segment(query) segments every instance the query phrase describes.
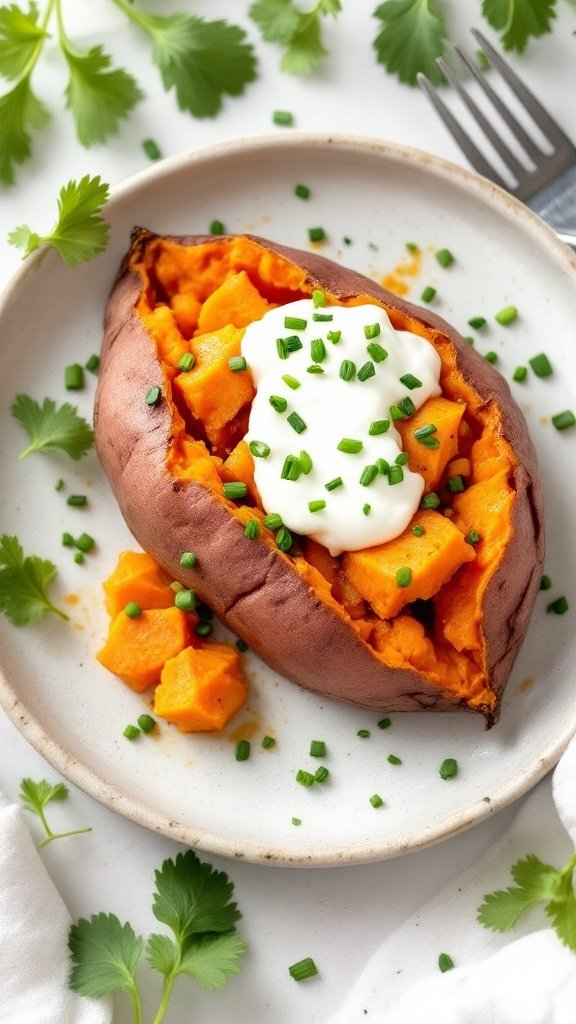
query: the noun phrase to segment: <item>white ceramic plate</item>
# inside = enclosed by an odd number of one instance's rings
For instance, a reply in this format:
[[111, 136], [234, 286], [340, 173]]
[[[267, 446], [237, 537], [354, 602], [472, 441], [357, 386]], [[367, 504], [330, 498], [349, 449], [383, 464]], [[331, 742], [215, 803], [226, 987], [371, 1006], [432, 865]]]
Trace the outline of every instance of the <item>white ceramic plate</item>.
[[[532, 214], [501, 191], [472, 174], [421, 153], [366, 139], [288, 134], [214, 146], [157, 165], [118, 188], [106, 211], [113, 228], [108, 253], [71, 272], [49, 251], [29, 260], [6, 293], [0, 311], [0, 532], [17, 533], [27, 551], [52, 558], [60, 568], [55, 596], [70, 612], [69, 625], [50, 615], [37, 626], [20, 629], [0, 620], [0, 699], [17, 726], [56, 768], [102, 802], [147, 827], [216, 854], [283, 864], [344, 864], [390, 857], [435, 842], [475, 823], [525, 792], [555, 763], [576, 728], [575, 648], [576, 562], [573, 521], [576, 502], [576, 428], [558, 434], [549, 415], [575, 405], [576, 260]], [[438, 287], [435, 308], [467, 335], [467, 318], [485, 314], [490, 325], [476, 336], [480, 351], [496, 350], [501, 370], [509, 380], [516, 365], [545, 349], [555, 366], [554, 376], [513, 386], [537, 446], [547, 500], [548, 557], [545, 565], [554, 587], [539, 597], [525, 644], [507, 686], [500, 724], [488, 733], [481, 718], [464, 714], [395, 715], [388, 730], [377, 729], [378, 715], [322, 700], [281, 679], [255, 658], [248, 658], [251, 692], [248, 705], [225, 736], [185, 736], [163, 722], [156, 735], [128, 742], [121, 733], [146, 707], [145, 701], [100, 667], [94, 657], [107, 629], [100, 588], [122, 548], [134, 546], [93, 452], [80, 464], [43, 454], [18, 462], [26, 438], [8, 410], [16, 392], [64, 400], [63, 367], [100, 349], [102, 309], [133, 224], [165, 233], [203, 233], [215, 217], [231, 232], [251, 231], [305, 249], [308, 227], [323, 225], [328, 235], [325, 254], [380, 279], [406, 257], [405, 242], [414, 240], [425, 250], [421, 274], [405, 278], [416, 301], [425, 284]], [[295, 783], [296, 770], [318, 765], [308, 754], [311, 738], [326, 741], [330, 782], [309, 790]], [[94, 534], [99, 547], [78, 567], [60, 541], [62, 530]], [[252, 758], [239, 764], [234, 759], [234, 729], [252, 738]], [[507, 329], [496, 325], [493, 314], [512, 302], [520, 308], [520, 319]], [[573, 606], [563, 617], [545, 613], [546, 603], [564, 593]], [[447, 755], [459, 760], [458, 778], [443, 782], [437, 769]], [[439, 268], [432, 251], [447, 245], [457, 257], [449, 271]], [[72, 396], [89, 418], [95, 384], [88, 373], [89, 388]], [[87, 492], [90, 506], [80, 511], [66, 506], [67, 493]], [[306, 183], [313, 193], [306, 202], [293, 195], [295, 183]], [[266, 732], [277, 736], [276, 749], [262, 750], [259, 741]], [[376, 811], [368, 800], [376, 792], [386, 804]], [[400, 767], [387, 763], [390, 752], [402, 758]], [[62, 476], [67, 488], [58, 494], [53, 485]], [[367, 740], [356, 736], [361, 727], [371, 731]]]

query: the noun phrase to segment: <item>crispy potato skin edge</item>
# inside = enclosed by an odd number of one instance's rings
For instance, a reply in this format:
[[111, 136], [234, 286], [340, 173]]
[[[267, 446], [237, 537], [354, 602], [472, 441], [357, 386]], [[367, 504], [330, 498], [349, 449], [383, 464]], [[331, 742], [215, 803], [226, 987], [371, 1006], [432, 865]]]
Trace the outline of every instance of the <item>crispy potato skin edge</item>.
[[[313, 692], [380, 712], [465, 709], [419, 673], [385, 667], [347, 623], [322, 603], [281, 552], [245, 539], [241, 525], [207, 487], [197, 483], [176, 481], [166, 471], [166, 456], [171, 440], [169, 411], [164, 401], [152, 408], [143, 401], [148, 386], [162, 383], [155, 347], [134, 311], [140, 292], [140, 279], [129, 263], [155, 236], [144, 229], [134, 229], [130, 251], [125, 258], [107, 303], [101, 367], [95, 403], [96, 448], [125, 520], [139, 543], [173, 576], [197, 591], [226, 625], [245, 640], [272, 668]], [[505, 380], [442, 319], [391, 294], [363, 276], [312, 253], [291, 249], [251, 235], [252, 240], [304, 270], [311, 288], [320, 288], [343, 300], [361, 294], [414, 317], [429, 329], [446, 335], [455, 347], [458, 369], [480, 397], [487, 401], [495, 398], [502, 412], [502, 432], [519, 458], [513, 481], [517, 492], [512, 514], [513, 533], [504, 558], [487, 586], [483, 626], [491, 685], [499, 700], [493, 712], [483, 709], [489, 726], [497, 721], [501, 695], [526, 631], [540, 581], [544, 552], [543, 503], [534, 450], [522, 415]], [[183, 550], [195, 550], [198, 558], [195, 570], [182, 570], [178, 561]], [[183, 245], [196, 245], [209, 240], [208, 236], [186, 236], [173, 239]]]

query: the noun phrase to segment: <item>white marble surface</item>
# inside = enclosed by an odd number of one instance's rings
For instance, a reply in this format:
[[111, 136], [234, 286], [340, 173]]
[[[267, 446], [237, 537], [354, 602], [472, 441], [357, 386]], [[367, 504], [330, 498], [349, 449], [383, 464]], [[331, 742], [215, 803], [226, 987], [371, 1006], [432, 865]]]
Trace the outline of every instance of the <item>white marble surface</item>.
[[[371, 15], [375, 3], [364, 0], [346, 0], [340, 21], [327, 24], [326, 37], [331, 56], [313, 79], [292, 79], [278, 73], [276, 48], [264, 45], [245, 15], [248, 4], [222, 0], [199, 0], [194, 5], [170, 0], [146, 6], [167, 11], [184, 7], [210, 17], [227, 17], [245, 24], [260, 56], [260, 77], [240, 99], [226, 101], [223, 113], [213, 121], [197, 121], [177, 112], [172, 97], [162, 92], [148, 59], [146, 44], [105, 0], [68, 0], [64, 7], [76, 39], [84, 46], [105, 40], [116, 59], [136, 72], [148, 95], [119, 136], [106, 146], [84, 151], [75, 140], [70, 119], [60, 108], [65, 73], [56, 50], [48, 47], [36, 80], [37, 91], [58, 112], [34, 148], [34, 158], [18, 173], [18, 184], [0, 194], [0, 286], [4, 286], [19, 263], [18, 254], [5, 244], [7, 230], [25, 221], [36, 229], [50, 228], [57, 190], [67, 178], [98, 173], [113, 184], [147, 165], [139, 143], [152, 135], [166, 156], [220, 139], [270, 131], [273, 108], [293, 110], [298, 128], [305, 130], [352, 131], [405, 143], [462, 162], [461, 156], [418, 92], [400, 86], [377, 65], [370, 46], [378, 25]], [[209, 1022], [233, 1021], [240, 1024], [268, 1019], [276, 1024], [319, 1024], [336, 1008], [367, 959], [383, 937], [455, 875], [476, 860], [503, 832], [515, 812], [510, 807], [474, 830], [435, 847], [401, 859], [362, 867], [305, 871], [214, 861], [231, 874], [243, 916], [240, 929], [250, 943], [243, 973], [221, 992], [206, 994], [181, 981], [168, 1019], [174, 1024], [186, 1024], [192, 1018]], [[54, 809], [59, 821], [93, 825], [92, 834], [45, 848], [44, 861], [75, 918], [101, 910], [114, 911], [144, 934], [154, 927], [150, 907], [153, 871], [165, 857], [176, 854], [176, 846], [125, 821], [72, 787], [69, 804]], [[576, 138], [574, 105], [576, 22], [571, 5], [561, 0], [554, 34], [532, 46], [516, 66], [569, 134]], [[55, 772], [22, 738], [4, 714], [0, 712], [0, 788], [15, 797], [22, 776], [57, 778]], [[478, 24], [477, 0], [454, 0], [447, 5], [454, 36], [464, 43], [469, 25]], [[316, 959], [321, 975], [298, 987], [287, 974], [287, 965], [309, 954]], [[156, 980], [144, 969], [141, 976], [148, 1017], [156, 1003]], [[119, 998], [114, 1024], [129, 1024], [128, 1006]], [[439, 946], [445, 921], [438, 920]]]

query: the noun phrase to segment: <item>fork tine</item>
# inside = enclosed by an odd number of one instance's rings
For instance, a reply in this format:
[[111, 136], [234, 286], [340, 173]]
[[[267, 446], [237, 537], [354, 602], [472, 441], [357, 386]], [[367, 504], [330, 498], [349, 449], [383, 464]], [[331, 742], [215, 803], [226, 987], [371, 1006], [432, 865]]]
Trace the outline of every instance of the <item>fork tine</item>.
[[423, 73], [418, 73], [418, 79], [419, 83], [432, 103], [444, 124], [468, 159], [471, 164], [479, 173], [488, 178], [504, 189], [507, 187], [503, 180], [481, 153], [469, 136], [460, 125], [438, 94], [431, 82]]
[[509, 65], [500, 56], [481, 32], [472, 28], [473, 35], [488, 57], [491, 63], [500, 73], [518, 99], [540, 128], [544, 135], [555, 147], [560, 145], [574, 151], [574, 147], [571, 141], [539, 102], [533, 94], [518, 77]]
[[455, 51], [468, 70], [476, 80], [494, 107], [498, 112], [526, 153], [537, 163], [544, 154], [517, 119], [506, 106], [485, 76], [464, 50], [455, 45]]
[[526, 170], [520, 163], [487, 119], [475, 102], [468, 94], [457, 77], [442, 58], [437, 58], [436, 63], [447, 81], [452, 85], [469, 111], [506, 165], [515, 176], [518, 182], [523, 176]]

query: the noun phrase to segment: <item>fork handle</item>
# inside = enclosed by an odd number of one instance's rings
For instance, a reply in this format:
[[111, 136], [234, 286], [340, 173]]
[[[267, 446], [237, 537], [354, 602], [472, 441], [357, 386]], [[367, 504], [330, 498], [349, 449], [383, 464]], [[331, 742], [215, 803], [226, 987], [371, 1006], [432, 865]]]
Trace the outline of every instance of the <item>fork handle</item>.
[[527, 201], [527, 205], [552, 227], [561, 240], [576, 249], [576, 166], [572, 166], [537, 192]]

